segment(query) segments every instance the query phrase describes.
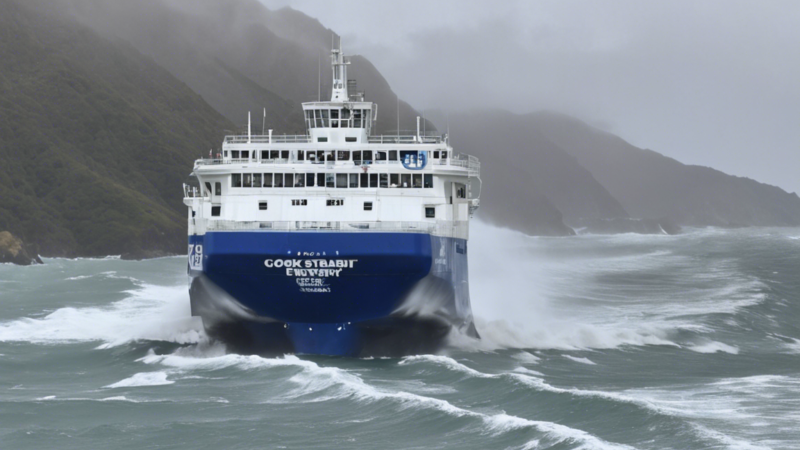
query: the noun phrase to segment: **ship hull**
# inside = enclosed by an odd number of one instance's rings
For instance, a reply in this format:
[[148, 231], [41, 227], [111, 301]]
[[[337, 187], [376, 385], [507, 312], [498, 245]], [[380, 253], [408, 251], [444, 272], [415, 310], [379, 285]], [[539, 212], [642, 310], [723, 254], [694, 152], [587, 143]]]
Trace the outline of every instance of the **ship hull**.
[[414, 233], [228, 231], [189, 237], [189, 273], [192, 278], [190, 290], [192, 314], [201, 317], [208, 333], [238, 352], [267, 354], [286, 353], [359, 356], [425, 353], [436, 351], [453, 329], [475, 336], [468, 290], [467, 240]]

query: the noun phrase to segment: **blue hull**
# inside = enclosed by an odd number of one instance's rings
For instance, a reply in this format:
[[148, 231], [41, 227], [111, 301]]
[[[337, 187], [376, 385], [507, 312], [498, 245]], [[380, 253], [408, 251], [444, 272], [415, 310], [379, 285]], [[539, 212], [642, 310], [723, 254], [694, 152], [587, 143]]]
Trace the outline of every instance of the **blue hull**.
[[294, 353], [340, 355], [394, 355], [436, 351], [453, 328], [475, 335], [468, 293], [467, 244], [466, 240], [411, 233], [367, 233], [242, 231], [238, 232], [213, 232], [189, 238], [189, 274], [193, 277], [190, 292], [193, 315], [201, 316], [209, 333], [239, 351], [253, 353]]

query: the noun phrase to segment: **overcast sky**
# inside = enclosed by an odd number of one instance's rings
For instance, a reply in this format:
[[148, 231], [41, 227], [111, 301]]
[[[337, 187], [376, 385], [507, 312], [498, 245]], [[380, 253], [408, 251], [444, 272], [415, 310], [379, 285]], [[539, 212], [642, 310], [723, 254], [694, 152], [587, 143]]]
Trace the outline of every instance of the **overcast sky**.
[[550, 109], [571, 114], [618, 135], [639, 147], [652, 149], [686, 163], [708, 165], [735, 175], [746, 176], [800, 193], [800, 1], [552, 1], [508, 0], [499, 1], [431, 0], [376, 1], [372, 0], [261, 0], [271, 8], [288, 5], [316, 18], [342, 36], [345, 53], [365, 55], [377, 66], [400, 96], [418, 108], [464, 109], [494, 107], [522, 113]]

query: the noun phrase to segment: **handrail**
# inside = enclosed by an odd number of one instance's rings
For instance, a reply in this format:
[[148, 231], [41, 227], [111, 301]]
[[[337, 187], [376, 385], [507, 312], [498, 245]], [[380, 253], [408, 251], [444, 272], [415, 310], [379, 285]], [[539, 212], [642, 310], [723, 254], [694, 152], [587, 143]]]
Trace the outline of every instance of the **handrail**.
[[211, 231], [302, 231], [315, 232], [397, 232], [430, 234], [438, 236], [468, 238], [468, 221], [449, 221], [439, 220], [432, 222], [387, 221], [375, 222], [351, 221], [243, 221], [221, 220], [206, 220], [206, 230]]

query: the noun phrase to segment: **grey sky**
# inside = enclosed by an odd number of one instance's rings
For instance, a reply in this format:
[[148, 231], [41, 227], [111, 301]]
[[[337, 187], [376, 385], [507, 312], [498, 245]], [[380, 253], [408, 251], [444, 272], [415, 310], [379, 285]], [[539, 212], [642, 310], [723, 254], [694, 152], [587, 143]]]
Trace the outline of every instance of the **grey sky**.
[[261, 0], [272, 8], [289, 5], [313, 17], [343, 36], [344, 52], [364, 54], [376, 65], [399, 94], [417, 108], [465, 109], [491, 107], [523, 112], [550, 109], [569, 113], [617, 134], [639, 147], [653, 149], [686, 163], [708, 165], [735, 175], [746, 176], [800, 193], [800, 1], [548, 1], [510, 0], [487, 2], [456, 0], [406, 0], [394, 2], [367, 0]]

